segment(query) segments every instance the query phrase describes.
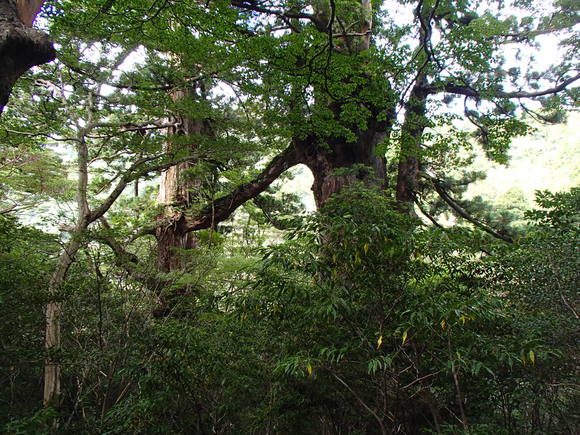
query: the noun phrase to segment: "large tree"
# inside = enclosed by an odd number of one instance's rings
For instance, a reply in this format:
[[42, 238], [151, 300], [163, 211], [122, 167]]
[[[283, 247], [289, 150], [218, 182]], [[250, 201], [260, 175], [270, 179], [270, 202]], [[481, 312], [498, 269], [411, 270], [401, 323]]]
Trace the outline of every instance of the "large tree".
[[[138, 167], [158, 155], [147, 139], [147, 130], [170, 128], [165, 147], [173, 159], [143, 168], [144, 172], [171, 167], [163, 176], [162, 202], [169, 207], [136, 233], [157, 236], [161, 271], [168, 271], [178, 264], [171, 256], [172, 247], [193, 248], [191, 232], [217, 226], [245, 202], [259, 195], [288, 168], [303, 163], [314, 173], [313, 191], [317, 206], [323, 207], [331, 196], [356, 181], [391, 189], [398, 212], [414, 214], [414, 204], [426, 191], [434, 191], [459, 214], [470, 217], [449, 194], [444, 181], [462, 149], [470, 146], [470, 135], [456, 127], [454, 121], [462, 111], [491, 158], [504, 160], [510, 139], [529, 130], [518, 114], [526, 112], [546, 120], [554, 120], [562, 107], [577, 104], [578, 37], [574, 30], [579, 14], [573, 3], [558, 1], [549, 10], [543, 2], [518, 1], [508, 6], [502, 1], [488, 1], [484, 5], [436, 0], [370, 2], [365, 1], [237, 1], [208, 3], [140, 0], [85, 3], [61, 0], [50, 18], [51, 33], [66, 50], [60, 58], [76, 75], [70, 86], [60, 89], [64, 98], [84, 88], [83, 107], [109, 110], [103, 121], [79, 120], [74, 138], [79, 154], [79, 210], [71, 243], [76, 252], [92, 223], [104, 216], [127, 184], [143, 171]], [[109, 154], [107, 163], [120, 169], [120, 184], [105, 183], [103, 191], [112, 186], [108, 198], [90, 207], [87, 195], [87, 138], [122, 147]], [[526, 50], [533, 50], [536, 39], [548, 34], [558, 36], [563, 55], [554, 65], [536, 69]], [[78, 57], [78, 53], [90, 53], [90, 49], [136, 54], [118, 71], [120, 63]], [[206, 196], [198, 174], [187, 180], [195, 168], [228, 180]], [[58, 347], [58, 304], [49, 307], [48, 348]], [[67, 248], [51, 287], [58, 288], [74, 256]], [[232, 176], [232, 163], [251, 165], [270, 158], [262, 169], [239, 170]], [[56, 366], [51, 379], [47, 379], [47, 402], [58, 392]], [[114, 139], [138, 132], [137, 142]], [[118, 254], [127, 253], [121, 244], [109, 241]], [[188, 164], [173, 166], [179, 158]]]

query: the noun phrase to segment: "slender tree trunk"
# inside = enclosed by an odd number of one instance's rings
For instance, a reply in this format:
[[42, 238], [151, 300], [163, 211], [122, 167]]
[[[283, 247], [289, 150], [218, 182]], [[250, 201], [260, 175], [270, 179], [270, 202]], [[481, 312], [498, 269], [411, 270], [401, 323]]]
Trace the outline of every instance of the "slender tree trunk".
[[46, 34], [30, 27], [44, 1], [32, 0], [0, 0], [0, 115], [7, 103], [11, 91], [17, 79], [29, 69], [34, 66], [49, 62], [55, 58], [56, 53], [52, 43]]
[[58, 356], [54, 353], [59, 351], [61, 347], [60, 320], [61, 308], [61, 303], [58, 299], [58, 291], [64, 282], [65, 277], [68, 269], [74, 260], [75, 255], [81, 247], [80, 239], [75, 235], [66, 247], [60, 257], [56, 268], [51, 278], [49, 285], [49, 291], [52, 299], [47, 305], [45, 315], [46, 315], [45, 336], [45, 347], [48, 354], [46, 358], [44, 372], [44, 389], [43, 400], [44, 406], [57, 406], [59, 401], [60, 391], [60, 364], [58, 361]]
[[46, 312], [45, 339], [45, 346], [47, 353], [44, 374], [44, 391], [43, 400], [44, 406], [58, 406], [60, 391], [60, 365], [57, 353], [61, 348], [60, 324], [61, 304], [59, 300], [59, 291], [63, 284], [68, 270], [73, 261], [76, 254], [82, 245], [82, 238], [90, 222], [89, 218], [90, 214], [87, 198], [88, 174], [88, 147], [81, 132], [78, 144], [78, 158], [79, 172], [77, 186], [77, 221], [70, 241], [60, 256], [58, 263], [49, 283], [49, 294], [50, 300], [47, 305]]

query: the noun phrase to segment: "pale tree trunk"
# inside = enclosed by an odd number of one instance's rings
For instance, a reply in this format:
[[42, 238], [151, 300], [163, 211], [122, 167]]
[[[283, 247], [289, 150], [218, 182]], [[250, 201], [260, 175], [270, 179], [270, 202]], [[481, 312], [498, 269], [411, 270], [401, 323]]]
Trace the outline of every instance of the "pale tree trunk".
[[61, 350], [60, 317], [62, 308], [59, 300], [59, 291], [64, 282], [68, 269], [73, 262], [76, 254], [82, 245], [82, 240], [90, 222], [90, 211], [87, 199], [88, 173], [88, 147], [82, 135], [78, 142], [78, 162], [79, 172], [77, 184], [77, 221], [70, 241], [59, 258], [58, 263], [49, 283], [49, 291], [51, 299], [46, 308], [45, 345], [47, 356], [45, 363], [43, 402], [45, 406], [58, 406], [60, 391], [60, 364], [54, 354]]
[[[148, 175], [153, 172], [162, 171], [173, 166], [178, 163], [190, 160], [190, 158], [182, 158], [177, 161], [163, 162], [156, 165], [149, 165], [154, 158], [141, 158], [112, 178], [117, 181], [106, 198], [91, 210], [88, 203], [89, 159], [88, 145], [86, 141], [90, 132], [96, 125], [93, 119], [95, 108], [92, 94], [88, 94], [86, 105], [86, 119], [74, 118], [77, 130], [77, 138], [71, 139], [77, 144], [78, 162], [77, 201], [77, 215], [75, 225], [71, 235], [71, 239], [62, 253], [49, 284], [49, 291], [50, 301], [47, 305], [46, 314], [45, 337], [45, 345], [47, 353], [45, 364], [44, 402], [45, 406], [58, 405], [60, 393], [60, 365], [56, 357], [61, 347], [60, 330], [60, 317], [61, 311], [60, 290], [65, 280], [68, 269], [74, 261], [76, 255], [85, 242], [88, 227], [94, 222], [103, 217], [123, 192], [129, 183], [136, 181], [139, 177]], [[61, 89], [62, 104], [70, 109], [65, 92]]]
[[61, 303], [58, 299], [58, 291], [62, 285], [68, 269], [74, 260], [74, 256], [78, 251], [81, 246], [81, 244], [77, 234], [75, 234], [59, 258], [58, 264], [51, 278], [49, 285], [50, 296], [55, 299], [47, 303], [46, 312], [45, 337], [45, 346], [47, 353], [44, 370], [44, 389], [43, 400], [44, 406], [58, 406], [60, 393], [60, 365], [58, 356], [53, 355], [60, 350], [61, 346], [60, 325]]
[[33, 66], [39, 65], [53, 60], [56, 55], [52, 42], [45, 33], [31, 28], [32, 24], [44, 1], [36, 0], [0, 0], [0, 115], [7, 103], [11, 91], [17, 79]]

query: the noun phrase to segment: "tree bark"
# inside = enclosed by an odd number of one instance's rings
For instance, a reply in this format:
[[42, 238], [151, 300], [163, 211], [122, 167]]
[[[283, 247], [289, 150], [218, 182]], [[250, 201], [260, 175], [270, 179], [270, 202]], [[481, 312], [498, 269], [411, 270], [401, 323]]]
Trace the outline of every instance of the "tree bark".
[[[185, 162], [171, 167], [162, 173], [158, 198], [158, 203], [164, 207], [163, 215], [159, 219], [165, 221], [169, 219], [173, 223], [169, 225], [162, 225], [156, 228], [155, 235], [157, 242], [157, 265], [160, 271], [167, 272], [182, 269], [183, 262], [179, 251], [197, 248], [197, 242], [194, 234], [183, 230], [177, 223], [180, 219], [184, 210], [190, 207], [195, 199], [195, 192], [201, 189], [203, 182], [188, 175], [186, 171], [197, 163]], [[168, 140], [165, 147], [168, 152], [175, 151], [172, 137], [179, 136], [190, 138], [185, 146], [188, 152], [195, 152], [198, 147], [195, 142], [196, 138], [212, 135], [211, 127], [206, 119], [196, 119], [184, 117], [178, 120], [177, 127], [169, 127], [168, 132]], [[185, 90], [173, 91], [171, 95], [172, 99], [178, 102], [183, 99], [189, 99], [200, 98], [196, 90], [203, 94], [203, 89], [200, 85], [197, 89], [192, 87]]]
[[358, 140], [354, 143], [348, 143], [342, 138], [331, 137], [328, 141], [328, 146], [319, 146], [315, 142], [305, 143], [298, 149], [300, 162], [304, 164], [313, 172], [314, 180], [312, 188], [316, 204], [319, 209], [324, 206], [332, 194], [340, 192], [344, 187], [358, 181], [370, 184], [385, 186], [386, 168], [386, 159], [382, 156], [378, 156], [375, 151], [377, 145], [384, 141], [387, 137], [391, 125], [386, 121], [378, 121], [376, 119], [368, 120], [368, 128], [357, 133]]
[[172, 221], [174, 225], [179, 226], [182, 233], [215, 227], [219, 223], [226, 219], [239, 207], [247, 201], [254, 198], [266, 190], [283, 172], [303, 161], [299, 159], [299, 154], [298, 149], [304, 148], [295, 141], [288, 148], [274, 158], [255, 179], [241, 185], [229, 194], [214, 200], [197, 214], [192, 216], [182, 214]]
[[57, 357], [53, 354], [61, 349], [60, 316], [62, 308], [61, 302], [57, 298], [58, 291], [64, 282], [67, 271], [74, 260], [75, 255], [81, 247], [80, 238], [80, 234], [75, 232], [72, 239], [65, 248], [60, 257], [56, 268], [51, 278], [49, 285], [49, 290], [53, 299], [48, 302], [45, 313], [46, 318], [45, 333], [45, 347], [48, 354], [45, 361], [44, 376], [44, 387], [43, 400], [44, 406], [57, 406], [61, 390], [60, 385], [60, 364]]
[[396, 198], [399, 210], [411, 216], [416, 217], [414, 209], [415, 194], [419, 178], [419, 172], [421, 149], [421, 141], [426, 125], [426, 99], [429, 94], [425, 89], [425, 84], [426, 78], [421, 74], [417, 79], [411, 93], [409, 101], [406, 105], [405, 120], [402, 129], [400, 142], [401, 152], [398, 168], [396, 191]]
[[0, 116], [8, 100], [12, 89], [17, 79], [33, 66], [39, 65], [53, 60], [56, 54], [53, 44], [46, 34], [30, 27], [43, 2], [35, 0], [29, 1], [20, 0], [16, 2], [9, 0], [0, 0]]
[[[386, 187], [386, 159], [376, 153], [376, 147], [387, 139], [395, 116], [394, 110], [385, 106], [377, 107], [359, 96], [359, 90], [365, 86], [361, 84], [349, 98], [356, 101], [372, 113], [366, 121], [366, 128], [362, 129], [357, 125], [349, 125], [341, 120], [345, 102], [330, 96], [328, 89], [320, 89], [320, 100], [329, 101], [326, 105], [334, 115], [335, 119], [354, 133], [357, 140], [348, 143], [344, 137], [339, 137], [329, 134], [324, 138], [325, 146], [318, 146], [314, 140], [299, 149], [300, 159], [313, 172], [314, 180], [312, 188], [316, 204], [319, 209], [324, 206], [332, 194], [340, 192], [343, 188], [357, 181]], [[372, 47], [371, 39], [373, 16], [372, 4], [370, 0], [362, 0], [356, 22], [350, 23], [348, 35], [343, 33], [343, 28], [338, 25], [336, 5], [331, 1], [329, 7], [324, 3], [315, 4], [314, 13], [318, 30], [327, 33], [329, 38], [329, 59], [334, 55], [356, 56]], [[368, 85], [372, 85], [374, 79], [361, 68], [357, 78], [365, 78]], [[341, 54], [332, 54], [336, 51]]]
[[46, 0], [16, 0], [16, 6], [19, 17], [24, 24], [31, 28], [37, 15], [40, 11]]

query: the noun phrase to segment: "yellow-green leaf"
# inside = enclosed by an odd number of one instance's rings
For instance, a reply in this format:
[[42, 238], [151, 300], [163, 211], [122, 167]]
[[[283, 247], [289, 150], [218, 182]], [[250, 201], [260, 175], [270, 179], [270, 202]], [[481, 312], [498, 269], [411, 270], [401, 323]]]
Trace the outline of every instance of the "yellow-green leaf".
[[535, 354], [532, 349], [531, 351], [530, 349], [529, 353], [529, 357], [532, 364], [535, 364]]
[[308, 364], [306, 367], [307, 372], [309, 376], [311, 376], [313, 371], [313, 369], [311, 365], [312, 364]]
[[404, 344], [405, 343], [407, 339], [408, 333], [409, 332], [405, 331], [404, 332], [402, 336], [402, 344]]
[[364, 248], [365, 255], [366, 254], [367, 254], [369, 249], [369, 245], [367, 244], [365, 244], [363, 248]]
[[378, 338], [377, 343], [377, 348], [378, 350], [381, 346], [383, 341], [383, 337], [382, 335]]
[[445, 319], [443, 319], [440, 323], [442, 329], [445, 329], [446, 323]]

